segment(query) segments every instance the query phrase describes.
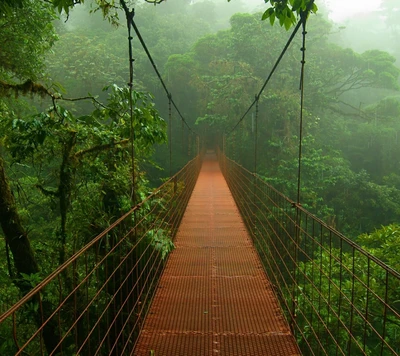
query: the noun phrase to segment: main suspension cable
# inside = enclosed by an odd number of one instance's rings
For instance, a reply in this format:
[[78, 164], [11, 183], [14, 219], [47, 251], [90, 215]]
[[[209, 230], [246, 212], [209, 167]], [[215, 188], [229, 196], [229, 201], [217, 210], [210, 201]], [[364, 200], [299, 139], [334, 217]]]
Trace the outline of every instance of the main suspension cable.
[[237, 128], [247, 115], [258, 100], [265, 89], [276, 70], [281, 61], [284, 56], [302, 24], [303, 20], [303, 18], [301, 18], [298, 22], [281, 53], [279, 56], [272, 69], [256, 97], [244, 114], [241, 117], [236, 124], [227, 134], [231, 134]]
[[[163, 88], [167, 95], [168, 96], [170, 96], [170, 92], [169, 92], [167, 87], [152, 57], [142, 36], [132, 17], [132, 19], [131, 24], [143, 48], [147, 55], [149, 60], [151, 63], [155, 72], [161, 83]], [[181, 119], [187, 127], [191, 132], [195, 133], [189, 125], [183, 115], [182, 115], [175, 102], [171, 98], [171, 102]]]

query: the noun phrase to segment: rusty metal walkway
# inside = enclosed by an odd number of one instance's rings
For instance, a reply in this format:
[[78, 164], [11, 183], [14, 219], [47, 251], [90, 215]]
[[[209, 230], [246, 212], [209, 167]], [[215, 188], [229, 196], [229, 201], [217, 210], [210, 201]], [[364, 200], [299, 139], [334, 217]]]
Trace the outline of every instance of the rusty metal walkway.
[[171, 254], [135, 350], [136, 356], [165, 356], [246, 355], [257, 356], [278, 355], [287, 356], [301, 354], [282, 314], [269, 282], [266, 278], [257, 254], [253, 247], [241, 217], [214, 155], [208, 154], [205, 158], [200, 174], [175, 240], [176, 249]]

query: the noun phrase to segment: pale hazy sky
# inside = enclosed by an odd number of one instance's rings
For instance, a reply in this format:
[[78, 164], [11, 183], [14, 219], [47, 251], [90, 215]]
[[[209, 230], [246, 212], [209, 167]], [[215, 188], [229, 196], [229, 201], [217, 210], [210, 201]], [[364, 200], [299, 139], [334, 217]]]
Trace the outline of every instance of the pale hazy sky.
[[[328, 7], [331, 11], [330, 17], [334, 22], [339, 22], [355, 15], [358, 13], [363, 13], [376, 10], [380, 7], [381, 0], [325, 0]], [[318, 4], [318, 1], [315, 2]]]
[[[330, 17], [333, 21], [338, 22], [342, 21], [350, 17], [356, 16], [358, 14], [373, 11], [379, 9], [382, 0], [315, 0], [316, 4], [326, 3], [325, 4], [331, 11]], [[242, 0], [242, 2], [246, 4], [252, 8], [256, 8], [260, 11], [265, 8], [265, 0]]]

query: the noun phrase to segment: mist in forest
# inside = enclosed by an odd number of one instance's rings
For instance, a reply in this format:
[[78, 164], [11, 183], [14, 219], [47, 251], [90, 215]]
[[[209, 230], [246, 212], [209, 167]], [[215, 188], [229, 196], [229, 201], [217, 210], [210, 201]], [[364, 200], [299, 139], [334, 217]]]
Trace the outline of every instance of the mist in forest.
[[[261, 0], [203, 1], [169, 0], [155, 6], [142, 1], [128, 3], [135, 11], [134, 20], [179, 112], [173, 108], [169, 117], [169, 99], [135, 33], [132, 40], [133, 70], [132, 88], [137, 92], [138, 115], [143, 115], [137, 127], [139, 131], [138, 158], [141, 180], [141, 196], [178, 170], [196, 154], [200, 144], [224, 147], [226, 154], [249, 170], [257, 169], [257, 174], [292, 199], [296, 194], [300, 102], [299, 89], [302, 39], [301, 31], [297, 34], [267, 86], [260, 96], [258, 106], [258, 132], [255, 131], [255, 107], [238, 123], [253, 101], [286, 43], [292, 30], [286, 30], [276, 21], [272, 27], [269, 20], [260, 21], [267, 4]], [[372, 233], [377, 227], [400, 223], [400, 149], [399, 48], [400, 13], [398, 1], [384, 0], [378, 9], [356, 13], [339, 22], [332, 21], [330, 2], [318, 1], [319, 11], [310, 16], [307, 25], [305, 69], [304, 132], [302, 191], [303, 206], [342, 232], [355, 239], [362, 233]], [[54, 207], [64, 169], [65, 146], [73, 152], [92, 152], [93, 147], [108, 147], [109, 142], [127, 142], [127, 102], [129, 74], [128, 36], [125, 15], [121, 10], [107, 21], [89, 0], [56, 19], [51, 13], [45, 15], [49, 23], [38, 51], [26, 51], [22, 46], [20, 57], [42, 53], [42, 57], [30, 57], [18, 67], [11, 60], [6, 69], [22, 82], [30, 76], [66, 99], [59, 104], [69, 125], [53, 126], [54, 104], [46, 98], [3, 100], [16, 116], [7, 118], [3, 125], [8, 138], [7, 162], [18, 162], [11, 178], [23, 188], [16, 199], [24, 211], [33, 211], [28, 227], [36, 231], [35, 221], [41, 221], [41, 211], [48, 211], [53, 220], [59, 219], [59, 209]], [[126, 149], [114, 154], [104, 152], [75, 171], [86, 184], [69, 184], [68, 206], [74, 207], [62, 220], [88, 218], [97, 195], [108, 201], [105, 215], [123, 211], [129, 204], [129, 168], [125, 164], [130, 150]], [[53, 235], [54, 223], [43, 224], [41, 234]], [[67, 140], [71, 132], [80, 132], [80, 141]], [[202, 138], [200, 143], [190, 133], [190, 129]], [[255, 162], [255, 141], [257, 146], [259, 161]], [[17, 58], [16, 54], [10, 52], [9, 58]], [[88, 228], [88, 236], [96, 232]]]
[[[398, 116], [400, 112], [399, 95], [399, 68], [400, 46], [397, 40], [400, 29], [400, 12], [396, 1], [386, 0], [374, 11], [360, 11], [340, 22], [330, 20], [334, 9], [329, 1], [318, 1], [319, 11], [309, 17], [306, 58], [306, 109], [308, 113], [306, 144], [310, 162], [304, 173], [305, 204], [313, 212], [332, 223], [335, 227], [353, 235], [400, 220], [397, 210], [400, 193], [400, 168], [396, 157], [400, 152]], [[205, 137], [204, 142], [215, 144], [219, 136], [228, 131], [245, 111], [266, 78], [290, 34], [276, 23], [272, 26], [261, 18], [265, 5], [264, 1], [200, 1], [176, 0], [164, 2], [156, 6], [143, 2], [136, 2], [134, 19], [159, 70], [188, 124]], [[105, 101], [110, 92], [101, 90], [113, 83], [124, 88], [129, 77], [127, 30], [123, 11], [119, 13], [119, 26], [113, 26], [103, 19], [100, 12], [89, 14], [91, 2], [73, 9], [68, 19], [63, 18], [55, 24], [60, 37], [46, 61], [52, 80], [60, 83], [66, 95], [80, 97], [93, 92]], [[265, 91], [260, 102], [260, 123], [263, 140], [260, 149], [265, 155], [265, 163], [260, 163], [260, 174], [290, 197], [295, 194], [291, 181], [295, 180], [295, 165], [298, 110], [299, 53], [301, 37], [297, 36]], [[168, 122], [168, 102], [163, 89], [137, 37], [133, 36], [134, 77], [133, 86], [136, 90], [151, 92], [162, 117]], [[246, 133], [239, 140], [231, 135], [226, 142], [228, 152], [236, 146], [235, 158], [250, 169], [253, 165], [254, 118], [249, 117], [239, 129]], [[187, 159], [186, 143], [179, 120], [175, 118], [171, 141], [176, 155], [171, 172], [176, 172]], [[168, 148], [162, 144], [156, 149], [155, 159], [164, 170], [160, 171], [151, 165], [145, 167], [151, 183], [157, 185], [161, 177], [168, 175]], [[359, 198], [374, 202], [376, 210], [350, 212], [349, 201], [360, 207]], [[74, 111], [88, 113], [92, 105], [85, 101], [65, 105]]]
[[[26, 246], [13, 250], [27, 254], [30, 264], [23, 274], [37, 276], [26, 281], [30, 288], [108, 227], [207, 148], [218, 150], [293, 201], [299, 196], [301, 207], [360, 245], [396, 270], [400, 270], [398, 251], [400, 244], [400, 23], [400, 4], [398, 0], [381, 0], [371, 11], [360, 0], [360, 12], [353, 8], [347, 15], [345, 0], [340, 11], [347, 16], [333, 15], [339, 1], [316, 0], [319, 10], [308, 18], [304, 39], [302, 28], [296, 34], [264, 90], [260, 92], [294, 28], [269, 17], [262, 21], [263, 14], [269, 5], [262, 0], [169, 0], [155, 6], [145, 1], [128, 1], [129, 9], [135, 8], [134, 21], [162, 79], [158, 77], [136, 33], [132, 28], [131, 59], [125, 13], [120, 9], [104, 14], [92, 1], [71, 5], [70, 12], [54, 10], [52, 1], [19, 0], [16, 7], [13, 1], [2, 2], [12, 9], [0, 19], [0, 184], [0, 206], [14, 215], [1, 221], [4, 226], [13, 222]], [[0, 289], [0, 305], [10, 305], [27, 292], [11, 282], [17, 279], [7, 242], [17, 240], [3, 228], [0, 232], [0, 251], [7, 251], [11, 259], [0, 259], [0, 282], [10, 287]], [[173, 245], [166, 224], [143, 243], [168, 253]], [[185, 188], [185, 182], [168, 182], [172, 195]], [[150, 211], [155, 205], [164, 210], [163, 199], [157, 201], [141, 207]], [[116, 242], [110, 234], [100, 252]], [[398, 324], [388, 337], [398, 341]], [[300, 135], [302, 165], [299, 179]], [[354, 299], [364, 300], [364, 294]]]

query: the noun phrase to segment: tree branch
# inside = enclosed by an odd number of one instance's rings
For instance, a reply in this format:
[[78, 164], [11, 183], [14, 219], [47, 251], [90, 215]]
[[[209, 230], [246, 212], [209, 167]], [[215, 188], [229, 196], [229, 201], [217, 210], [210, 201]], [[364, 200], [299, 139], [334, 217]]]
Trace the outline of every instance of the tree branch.
[[373, 120], [374, 118], [373, 117], [369, 115], [364, 111], [359, 108], [352, 106], [352, 105], [340, 100], [338, 102], [342, 104], [351, 108], [359, 113], [359, 116], [363, 116], [363, 118], [369, 119]]
[[55, 96], [46, 88], [42, 85], [34, 82], [30, 79], [29, 79], [23, 83], [19, 84], [13, 84], [7, 83], [1, 80], [0, 81], [0, 93], [7, 95], [11, 92], [14, 92], [17, 97], [20, 94], [26, 95], [29, 94], [35, 94], [44, 97], [47, 95], [51, 97]]
[[77, 152], [72, 156], [75, 158], [80, 158], [85, 155], [90, 153], [97, 152], [105, 150], [112, 148], [117, 145], [123, 145], [127, 144], [130, 140], [129, 139], [125, 139], [117, 142], [114, 142], [107, 144], [100, 145], [89, 148], [90, 149], [81, 150]]
[[353, 117], [354, 118], [356, 116], [360, 116], [352, 113], [346, 113], [339, 109], [334, 107], [335, 106], [329, 105], [331, 106], [327, 106], [327, 110], [328, 109], [334, 112], [343, 116], [349, 117]]
[[48, 96], [52, 98], [53, 102], [57, 100], [71, 101], [72, 102], [86, 100], [90, 100], [102, 107], [107, 108], [108, 107], [100, 102], [93, 96], [88, 96], [76, 98], [65, 98], [59, 94], [53, 93], [41, 84], [33, 82], [31, 79], [29, 79], [23, 83], [19, 84], [13, 84], [0, 80], [0, 93], [7, 95], [11, 92], [14, 92], [17, 97], [20, 94], [26, 95], [29, 94], [34, 94], [38, 95], [42, 97]]
[[62, 97], [61, 95], [54, 98], [57, 100], [61, 100], [73, 102], [77, 101], [86, 100], [90, 100], [102, 107], [106, 109], [108, 108], [107, 106], [98, 101], [95, 97], [91, 96], [88, 96], [76, 98], [68, 98]]
[[39, 189], [45, 196], [59, 197], [59, 191], [52, 191], [45, 188], [41, 185], [40, 184], [36, 184], [35, 187]]

